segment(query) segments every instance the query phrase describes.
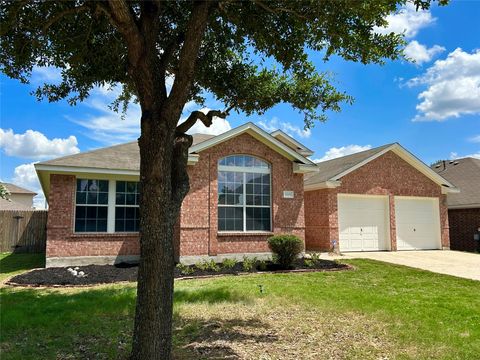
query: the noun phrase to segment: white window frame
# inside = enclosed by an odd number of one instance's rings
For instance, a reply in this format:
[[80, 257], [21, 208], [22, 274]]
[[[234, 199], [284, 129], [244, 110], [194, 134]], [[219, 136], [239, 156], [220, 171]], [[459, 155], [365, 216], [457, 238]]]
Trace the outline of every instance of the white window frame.
[[[128, 207], [135, 208], [140, 208], [139, 204], [137, 205], [126, 205], [128, 204], [122, 205], [117, 205], [116, 202], [116, 185], [117, 181], [122, 182], [134, 182], [139, 183], [139, 181], [125, 180], [116, 180], [111, 182], [115, 183], [114, 184], [113, 193], [113, 214], [112, 219], [113, 217], [112, 224], [112, 232], [121, 234], [122, 233], [128, 234], [133, 233], [139, 233], [139, 231], [115, 231], [115, 224], [116, 218], [115, 220], [116, 208], [119, 207], [124, 208]], [[110, 189], [109, 187], [109, 205], [110, 203]]]
[[[110, 192], [112, 180], [104, 179], [96, 179], [90, 178], [76, 177], [75, 182], [75, 198], [73, 218], [73, 234], [104, 234], [109, 233], [110, 213], [111, 213], [110, 206], [110, 198], [111, 190]], [[97, 231], [93, 232], [86, 232], [88, 231], [80, 232], [76, 232], [76, 218], [77, 206], [94, 207], [107, 207], [107, 230], [102, 232]], [[78, 180], [84, 180], [88, 181], [92, 180], [97, 181], [108, 181], [108, 204], [77, 204], [77, 184]]]
[[[218, 230], [219, 233], [272, 233], [272, 211], [273, 207], [272, 186], [272, 165], [267, 161], [258, 157], [248, 154], [232, 154], [221, 158], [218, 160], [217, 179], [217, 215], [219, 207], [242, 207], [243, 213], [243, 230]], [[243, 191], [242, 195], [243, 199], [242, 204], [218, 204], [218, 174], [220, 171], [231, 172], [240, 172], [243, 176]], [[246, 205], [246, 173], [270, 174], [269, 186], [270, 192], [269, 191], [270, 204], [269, 206], [261, 205]], [[269, 221], [270, 225], [270, 230], [247, 230], [246, 223], [247, 218], [246, 213], [247, 208], [270, 208], [270, 217]], [[219, 165], [220, 161], [230, 156], [246, 156], [255, 158], [269, 165], [267, 167], [255, 167], [239, 166]]]
[[[137, 180], [119, 180], [121, 179], [115, 180], [102, 178], [80, 177], [76, 177], [75, 186], [75, 197], [73, 219], [73, 233], [77, 235], [100, 234], [138, 234], [138, 231], [126, 232], [115, 232], [115, 210], [117, 206], [116, 203], [116, 181], [135, 182], [140, 182]], [[75, 231], [76, 210], [77, 206], [102, 206], [107, 207], [107, 230], [104, 232], [79, 232]], [[87, 180], [108, 181], [108, 204], [77, 204], [77, 180]], [[118, 207], [139, 207], [139, 205], [118, 205]]]

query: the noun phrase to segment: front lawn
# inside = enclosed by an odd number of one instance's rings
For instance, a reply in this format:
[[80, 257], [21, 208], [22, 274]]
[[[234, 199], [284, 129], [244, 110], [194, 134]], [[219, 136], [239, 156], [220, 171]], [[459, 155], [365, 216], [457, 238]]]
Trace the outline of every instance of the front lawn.
[[[424, 271], [367, 260], [347, 260], [358, 269], [344, 272], [231, 276], [209, 279], [177, 281], [175, 294], [174, 353], [176, 359], [239, 359], [477, 359], [480, 352], [480, 282], [431, 273]], [[1, 341], [2, 359], [126, 359], [129, 351], [135, 299], [135, 285], [110, 285], [79, 289], [25, 289], [4, 287], [1, 291]]]
[[12, 253], [6, 252], [4, 253], [0, 253], [0, 283], [9, 278], [26, 270], [34, 268], [40, 268], [45, 266], [45, 254], [18, 253]]

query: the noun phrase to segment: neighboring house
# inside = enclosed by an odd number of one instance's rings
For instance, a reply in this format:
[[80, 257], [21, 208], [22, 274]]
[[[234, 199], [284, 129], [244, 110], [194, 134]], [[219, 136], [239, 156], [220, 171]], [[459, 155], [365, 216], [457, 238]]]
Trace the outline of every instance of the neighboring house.
[[440, 161], [431, 168], [454, 184], [460, 191], [460, 193], [451, 195], [447, 198], [450, 229], [450, 239], [451, 249], [467, 251], [474, 251], [479, 249], [479, 242], [474, 239], [474, 235], [479, 233], [480, 225], [480, 159], [470, 158], [465, 158], [448, 161]]
[[[287, 233], [295, 234], [305, 241], [307, 250], [329, 250], [334, 246], [342, 251], [369, 250], [389, 250], [419, 248], [449, 248], [445, 194], [456, 189], [451, 184], [396, 143], [316, 165], [305, 157], [311, 155], [312, 151], [282, 131], [267, 133], [250, 122], [217, 136], [198, 134], [193, 135], [193, 144], [189, 150], [188, 167], [190, 190], [183, 203], [176, 229], [176, 252], [182, 262], [195, 262], [204, 256], [241, 258], [246, 254], [259, 257], [270, 256], [266, 240], [274, 234]], [[139, 152], [137, 141], [42, 162], [35, 165], [43, 189], [49, 204], [47, 231], [46, 266], [120, 262], [137, 259], [139, 252]]]
[[8, 200], [4, 199], [0, 199], [0, 210], [33, 210], [33, 197], [37, 195], [37, 193], [31, 191], [20, 187], [10, 183], [0, 183], [2, 185], [9, 191], [10, 195], [8, 196]]
[[[183, 262], [198, 261], [199, 256], [229, 256], [242, 257], [246, 252], [258, 256], [269, 254], [266, 239], [274, 234], [291, 233], [305, 239], [303, 174], [318, 171], [316, 165], [305, 157], [313, 152], [282, 132], [270, 134], [250, 122], [217, 136], [194, 134], [194, 142], [189, 151], [188, 168], [190, 179], [190, 190], [183, 203], [176, 232], [177, 252]], [[34, 164], [49, 205], [49, 213], [47, 227], [46, 266], [58, 266], [91, 263], [108, 263], [138, 259], [139, 249], [138, 235], [139, 221], [138, 209], [139, 151], [137, 142], [124, 144]]]
[[451, 183], [439, 175], [397, 143], [386, 145], [340, 158], [318, 163], [319, 173], [306, 175], [305, 184], [305, 201], [306, 249], [314, 251], [359, 251], [437, 249], [449, 249], [449, 239], [446, 194], [458, 191]]

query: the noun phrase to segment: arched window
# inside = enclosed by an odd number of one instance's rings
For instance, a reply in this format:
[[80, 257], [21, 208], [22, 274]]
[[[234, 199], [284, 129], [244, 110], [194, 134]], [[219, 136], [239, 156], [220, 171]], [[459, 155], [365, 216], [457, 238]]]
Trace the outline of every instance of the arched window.
[[232, 155], [220, 159], [218, 165], [218, 231], [240, 231], [244, 232], [253, 231], [271, 231], [271, 173], [270, 164], [265, 161], [249, 155]]

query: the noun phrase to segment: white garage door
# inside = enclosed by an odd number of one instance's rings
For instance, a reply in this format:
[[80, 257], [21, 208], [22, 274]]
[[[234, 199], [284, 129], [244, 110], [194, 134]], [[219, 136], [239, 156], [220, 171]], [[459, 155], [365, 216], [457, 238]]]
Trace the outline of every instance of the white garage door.
[[384, 196], [367, 196], [345, 195], [338, 195], [339, 246], [341, 252], [354, 251], [365, 251], [388, 250], [390, 247], [389, 234], [388, 204], [388, 197]]
[[438, 198], [395, 197], [396, 232], [397, 236], [397, 250], [430, 249], [441, 249], [440, 230], [439, 205]]

